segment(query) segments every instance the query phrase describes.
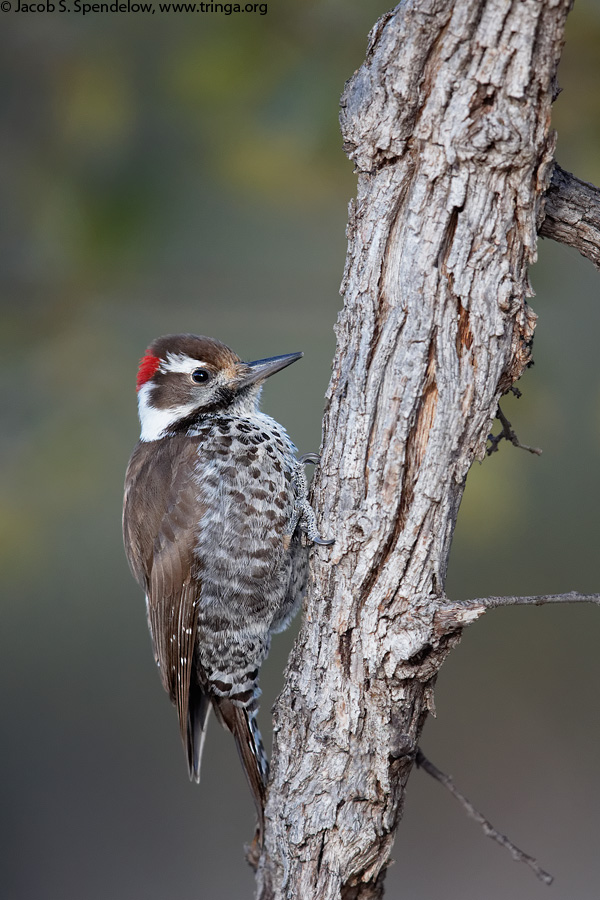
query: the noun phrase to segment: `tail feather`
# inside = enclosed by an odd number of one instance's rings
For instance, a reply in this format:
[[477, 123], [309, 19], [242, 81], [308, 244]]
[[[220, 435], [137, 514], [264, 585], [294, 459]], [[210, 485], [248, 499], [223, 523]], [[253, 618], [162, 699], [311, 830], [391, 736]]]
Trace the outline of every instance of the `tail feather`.
[[190, 779], [198, 783], [200, 779], [200, 768], [208, 718], [212, 706], [220, 723], [232, 733], [257, 812], [258, 826], [255, 844], [260, 848], [262, 844], [264, 825], [264, 810], [266, 799], [266, 788], [269, 772], [268, 762], [256, 718], [256, 696], [259, 690], [255, 687], [250, 707], [240, 705], [228, 697], [215, 695], [209, 687], [192, 678], [190, 682], [186, 717], [180, 716], [182, 738], [186, 752]]
[[233, 735], [246, 777], [252, 793], [258, 817], [258, 839], [261, 846], [264, 823], [264, 809], [266, 798], [266, 787], [268, 776], [268, 764], [254, 710], [250, 710], [236, 705], [229, 698], [214, 698], [216, 712]]
[[187, 757], [190, 780], [200, 783], [200, 767], [206, 732], [206, 728], [211, 706], [211, 700], [200, 686], [192, 682], [190, 689], [187, 721], [184, 742]]

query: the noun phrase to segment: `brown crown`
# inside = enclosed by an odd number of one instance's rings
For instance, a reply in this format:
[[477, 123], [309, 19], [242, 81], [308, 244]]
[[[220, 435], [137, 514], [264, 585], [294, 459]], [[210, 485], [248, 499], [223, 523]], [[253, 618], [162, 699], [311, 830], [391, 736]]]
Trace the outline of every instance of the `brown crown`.
[[240, 362], [240, 358], [228, 346], [217, 340], [206, 336], [187, 334], [179, 334], [177, 335], [165, 335], [154, 340], [146, 352], [150, 355], [166, 360], [168, 354], [183, 354], [200, 361], [217, 370], [222, 369]]

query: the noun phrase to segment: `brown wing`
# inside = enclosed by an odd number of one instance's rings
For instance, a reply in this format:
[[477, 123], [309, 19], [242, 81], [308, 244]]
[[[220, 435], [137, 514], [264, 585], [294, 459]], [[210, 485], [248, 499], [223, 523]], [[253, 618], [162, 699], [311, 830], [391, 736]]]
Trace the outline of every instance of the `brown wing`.
[[[193, 474], [197, 459], [198, 443], [195, 439], [182, 436], [163, 441], [138, 444], [131, 458], [126, 478], [123, 525], [126, 552], [134, 575], [146, 591], [150, 631], [163, 685], [177, 708], [182, 738], [190, 759], [190, 729], [195, 730], [189, 719], [198, 719], [197, 710], [190, 718], [189, 699], [197, 625], [197, 608], [201, 585], [201, 572], [194, 550], [198, 538], [199, 526], [206, 509], [198, 495], [198, 486]], [[202, 712], [202, 727], [206, 719], [206, 704], [200, 695], [195, 703]]]

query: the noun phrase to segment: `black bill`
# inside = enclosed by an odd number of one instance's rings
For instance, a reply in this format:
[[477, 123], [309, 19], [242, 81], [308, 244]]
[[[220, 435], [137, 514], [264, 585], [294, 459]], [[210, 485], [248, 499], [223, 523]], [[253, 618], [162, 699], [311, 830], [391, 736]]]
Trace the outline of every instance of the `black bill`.
[[243, 376], [238, 386], [243, 387], [257, 383], [269, 377], [273, 374], [288, 366], [303, 357], [303, 351], [254, 361], [245, 364], [250, 370], [248, 374]]

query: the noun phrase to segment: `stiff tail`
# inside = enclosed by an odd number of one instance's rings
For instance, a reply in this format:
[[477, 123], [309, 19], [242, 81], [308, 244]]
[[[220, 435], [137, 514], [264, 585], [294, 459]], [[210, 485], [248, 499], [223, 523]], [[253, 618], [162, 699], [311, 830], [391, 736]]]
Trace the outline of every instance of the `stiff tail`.
[[250, 710], [236, 705], [227, 698], [214, 698], [216, 712], [233, 735], [242, 764], [246, 778], [250, 787], [258, 816], [258, 840], [261, 847], [264, 825], [264, 809], [266, 797], [266, 787], [268, 776], [268, 764], [256, 718], [255, 710]]
[[190, 780], [200, 783], [200, 770], [202, 754], [206, 732], [207, 721], [211, 706], [210, 699], [200, 686], [192, 682], [190, 688], [186, 732], [185, 736], [183, 735], [187, 758]]

